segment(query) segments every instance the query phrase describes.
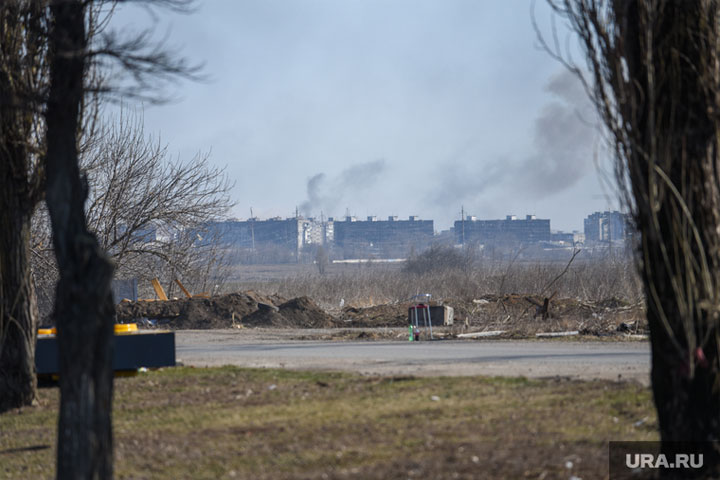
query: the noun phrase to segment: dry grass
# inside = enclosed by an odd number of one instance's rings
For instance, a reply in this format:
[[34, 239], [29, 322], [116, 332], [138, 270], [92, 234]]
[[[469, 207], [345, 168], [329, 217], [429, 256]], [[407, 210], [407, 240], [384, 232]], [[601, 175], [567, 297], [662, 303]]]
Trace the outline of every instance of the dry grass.
[[[573, 475], [586, 479], [607, 477], [607, 441], [612, 440], [657, 440], [656, 423], [649, 389], [628, 383], [482, 378], [372, 378], [358, 375], [246, 369], [226, 367], [213, 369], [170, 369], [117, 380], [114, 406], [116, 477], [137, 479], [220, 478], [276, 479], [293, 478], [568, 478]], [[40, 406], [0, 415], [0, 477], [9, 479], [52, 478], [54, 471], [55, 427], [58, 397], [56, 388], [44, 388], [40, 394]]]
[[[626, 259], [610, 258], [604, 262], [574, 261], [564, 275], [548, 288], [549, 284], [566, 268], [566, 262], [529, 263], [508, 261], [479, 261], [466, 269], [441, 269], [421, 274], [403, 273], [401, 265], [374, 264], [364, 265], [330, 265], [325, 275], [321, 275], [309, 265], [290, 266], [283, 268], [278, 266], [272, 271], [265, 270], [259, 276], [252, 267], [243, 267], [236, 273], [238, 281], [226, 284], [225, 291], [253, 289], [267, 294], [277, 293], [285, 297], [309, 296], [326, 309], [337, 308], [342, 299], [345, 305], [361, 307], [402, 302], [419, 293], [431, 293], [434, 299], [457, 299], [468, 301], [490, 295], [500, 296], [515, 293], [525, 295], [549, 295], [557, 290], [557, 298], [572, 298], [581, 301], [597, 302], [614, 297], [630, 304], [640, 303], [642, 296], [641, 286], [632, 263]], [[245, 277], [253, 280], [243, 281]]]

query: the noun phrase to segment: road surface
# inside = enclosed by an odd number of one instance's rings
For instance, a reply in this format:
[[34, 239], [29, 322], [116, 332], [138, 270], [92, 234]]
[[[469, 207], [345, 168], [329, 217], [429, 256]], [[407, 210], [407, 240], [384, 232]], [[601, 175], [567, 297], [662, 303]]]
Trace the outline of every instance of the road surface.
[[532, 341], [447, 340], [430, 342], [372, 341], [309, 341], [255, 337], [244, 332], [227, 330], [223, 331], [176, 331], [176, 357], [186, 365], [203, 366], [235, 365], [239, 366], [352, 371], [371, 375], [459, 375], [522, 376], [536, 378], [557, 376], [584, 379], [634, 380], [646, 385], [649, 381], [650, 359], [649, 342], [572, 342], [564, 340]]

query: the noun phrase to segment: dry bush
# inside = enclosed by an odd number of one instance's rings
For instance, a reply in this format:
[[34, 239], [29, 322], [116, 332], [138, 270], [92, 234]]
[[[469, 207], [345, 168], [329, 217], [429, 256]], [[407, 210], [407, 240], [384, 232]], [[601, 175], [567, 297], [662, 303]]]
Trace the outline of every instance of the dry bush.
[[477, 259], [471, 250], [459, 250], [451, 246], [441, 245], [432, 245], [431, 247], [418, 255], [412, 255], [408, 258], [403, 267], [403, 272], [407, 273], [416, 274], [435, 273], [449, 271], [460, 270], [464, 271], [471, 270]]
[[[577, 259], [568, 267], [567, 262], [519, 262], [500, 260], [479, 259], [469, 268], [465, 265], [416, 273], [395, 267], [372, 263], [355, 268], [335, 269], [338, 265], [330, 265], [326, 274], [308, 273], [263, 281], [228, 284], [223, 288], [227, 291], [238, 289], [252, 289], [266, 294], [277, 293], [285, 297], [309, 296], [326, 308], [338, 308], [341, 303], [358, 307], [403, 302], [420, 293], [432, 293], [433, 299], [442, 300], [454, 299], [467, 302], [490, 295], [499, 296], [510, 294], [531, 295], [549, 295], [557, 290], [556, 298], [572, 298], [582, 302], [596, 302], [611, 298], [615, 298], [634, 305], [642, 300], [641, 287], [632, 262], [622, 257], [612, 257], [601, 261]], [[547, 286], [557, 278], [549, 290], [545, 292]], [[561, 275], [567, 266], [567, 272]]]

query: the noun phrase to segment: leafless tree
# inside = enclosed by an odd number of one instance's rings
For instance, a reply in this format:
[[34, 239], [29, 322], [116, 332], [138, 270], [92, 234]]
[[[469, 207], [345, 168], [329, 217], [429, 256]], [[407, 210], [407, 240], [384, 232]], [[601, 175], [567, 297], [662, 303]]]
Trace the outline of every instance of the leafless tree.
[[[88, 194], [87, 178], [80, 174], [78, 143], [81, 121], [81, 107], [88, 91], [87, 71], [108, 69], [104, 61], [117, 62], [122, 72], [130, 72], [139, 87], [147, 86], [148, 76], [187, 74], [189, 70], [182, 61], [177, 61], [163, 50], [144, 50], [148, 45], [144, 37], [122, 44], [112, 44], [112, 37], [86, 27], [94, 11], [85, 0], [57, 0], [50, 3], [49, 51], [50, 55], [50, 85], [45, 116], [47, 149], [44, 162], [47, 174], [46, 201], [53, 231], [53, 244], [60, 275], [56, 293], [54, 318], [58, 328], [61, 400], [58, 430], [57, 478], [112, 478], [112, 356], [114, 312], [110, 287], [114, 266], [95, 236], [89, 231], [84, 209]], [[166, 0], [158, 3], [180, 8], [188, 3], [181, 0]], [[107, 93], [121, 87], [105, 82], [101, 90]], [[107, 2], [98, 1], [100, 8]]]
[[107, 127], [103, 128], [83, 160], [83, 169], [87, 174], [90, 187], [87, 209], [88, 227], [96, 233], [103, 248], [121, 265], [125, 259], [138, 255], [164, 255], [157, 242], [150, 242], [145, 238], [148, 234], [159, 232], [169, 236], [180, 231], [199, 228], [202, 224], [224, 215], [231, 205], [228, 193], [231, 186], [223, 170], [209, 165], [209, 154], [200, 154], [188, 161], [170, 160], [167, 147], [144, 133], [141, 116], [123, 111], [118, 121], [110, 121]]
[[168, 147], [144, 132], [142, 116], [123, 108], [118, 119], [111, 119], [98, 132], [83, 157], [83, 169], [87, 174], [90, 192], [87, 204], [88, 227], [96, 234], [101, 245], [118, 265], [118, 275], [148, 280], [154, 277], [164, 277], [171, 289], [176, 278], [180, 278], [190, 287], [205, 290], [210, 274], [223, 264], [223, 258], [217, 240], [205, 226], [225, 214], [231, 205], [228, 192], [232, 186], [224, 170], [209, 165], [209, 154], [200, 154], [188, 161], [173, 160], [169, 158]]
[[50, 90], [45, 117], [47, 126], [46, 177], [46, 200], [53, 230], [53, 244], [60, 275], [56, 290], [55, 309], [59, 356], [61, 399], [58, 434], [57, 478], [108, 478], [112, 476], [112, 439], [111, 416], [112, 405], [113, 307], [110, 285], [114, 267], [87, 228], [83, 207], [87, 193], [87, 184], [80, 175], [77, 147], [81, 104], [84, 96], [85, 53], [87, 46], [84, 3], [80, 2], [59, 2], [51, 4], [52, 27], [50, 33]]
[[54, 305], [55, 287], [58, 280], [58, 271], [52, 243], [52, 235], [48, 211], [44, 204], [40, 204], [33, 215], [31, 222], [30, 247], [31, 256], [30, 263], [33, 288], [37, 299], [38, 313], [38, 322], [45, 325], [52, 323], [50, 318]]
[[[89, 194], [86, 206], [88, 229], [96, 235], [101, 246], [117, 266], [116, 277], [137, 278], [142, 282], [158, 276], [172, 290], [176, 277], [189, 288], [205, 292], [211, 277], [217, 278], [226, 261], [218, 241], [205, 225], [226, 213], [231, 205], [228, 193], [232, 186], [223, 170], [209, 165], [209, 154], [199, 154], [188, 162], [169, 159], [168, 147], [144, 132], [142, 115], [122, 107], [118, 117], [108, 117], [92, 134], [82, 155], [81, 167], [88, 180]], [[46, 314], [52, 305], [48, 290], [57, 279], [47, 215], [40, 209], [33, 221], [33, 267], [41, 314]]]
[[38, 114], [42, 106], [42, 96], [48, 85], [47, 38], [49, 23], [44, 11], [44, 2], [0, 2], [0, 120], [0, 412], [32, 403], [36, 395], [34, 360], [37, 314], [37, 305], [30, 272], [30, 223], [33, 212], [43, 197], [44, 179], [41, 157], [44, 148], [43, 121]]
[[662, 441], [714, 441], [720, 448], [720, 331], [718, 327], [720, 304], [720, 152], [718, 148], [720, 137], [720, 29], [719, 2], [709, 0], [683, 2], [656, 0], [631, 1], [593, 0], [566, 0], [549, 3], [579, 37], [588, 63], [585, 70], [571, 63], [556, 38], [543, 45], [582, 79], [604, 121], [614, 152], [616, 178], [640, 234], [637, 263], [644, 283], [652, 348], [652, 385]]
[[[31, 252], [29, 248], [31, 217], [44, 196], [45, 186], [46, 119], [44, 115], [50, 90], [50, 67], [53, 59], [49, 41], [53, 25], [50, 7], [60, 1], [44, 0], [4, 0], [0, 5], [0, 174], [0, 305], [0, 411], [29, 404], [35, 400], [34, 350], [37, 320], [37, 305], [29, 265]], [[93, 130], [98, 94], [122, 94], [130, 91], [155, 99], [157, 91], [166, 83], [148, 80], [158, 74], [162, 76], [193, 75], [196, 70], [157, 45], [147, 41], [150, 34], [143, 34], [127, 40], [106, 30], [107, 21], [114, 8], [114, 2], [84, 2], [85, 35], [90, 45], [83, 49], [84, 66], [84, 94], [80, 102], [81, 111], [79, 129], [88, 132]], [[181, 10], [189, 6], [190, 0], [164, 0], [151, 3]], [[115, 64], [114, 73], [132, 71], [130, 81], [110, 81], [109, 70]]]
[[[61, 400], [58, 445], [58, 478], [108, 478], [112, 476], [112, 446], [111, 423], [112, 373], [111, 367], [113, 310], [108, 288], [114, 267], [87, 228], [83, 208], [88, 193], [86, 180], [81, 176], [78, 159], [80, 133], [84, 126], [93, 127], [86, 106], [96, 93], [133, 92], [142, 95], [158, 91], [164, 83], [148, 80], [193, 74], [193, 68], [148, 40], [147, 34], [123, 41], [105, 30], [102, 16], [112, 12], [112, 2], [71, 0], [5, 0], [0, 4], [0, 218], [0, 411], [30, 403], [35, 399], [34, 350], [37, 309], [29, 268], [30, 217], [45, 193], [53, 230], [53, 243], [60, 274], [55, 306], [60, 354]], [[188, 0], [163, 0], [149, 3], [180, 9], [187, 7]], [[118, 72], [129, 72], [129, 81], [117, 82]]]

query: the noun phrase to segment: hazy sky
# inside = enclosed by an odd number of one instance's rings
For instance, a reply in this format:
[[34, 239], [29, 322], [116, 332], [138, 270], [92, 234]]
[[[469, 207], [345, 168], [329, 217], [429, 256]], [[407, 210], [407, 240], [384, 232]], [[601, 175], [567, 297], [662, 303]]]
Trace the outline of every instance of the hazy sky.
[[[532, 27], [530, 0], [204, 0], [192, 15], [179, 15], [157, 10], [153, 29], [192, 61], [205, 62], [206, 83], [181, 82], [169, 91], [179, 99], [169, 105], [145, 107], [145, 130], [159, 135], [175, 155], [187, 160], [199, 151], [211, 151], [211, 160], [226, 169], [236, 184], [232, 195], [237, 204], [232, 215], [247, 219], [251, 209], [258, 217], [293, 216], [296, 207], [306, 215], [344, 216], [346, 211], [357, 216], [415, 215], [435, 220], [436, 230], [447, 229], [462, 211], [480, 218], [503, 218], [508, 214], [550, 217], [553, 230], [582, 230], [583, 217], [608, 207], [593, 158], [605, 156], [583, 88], [556, 62], [538, 48]], [[124, 31], [148, 25], [148, 11], [135, 7], [123, 7], [112, 24]], [[541, 0], [534, 9], [541, 28], [550, 28], [550, 12]]]

